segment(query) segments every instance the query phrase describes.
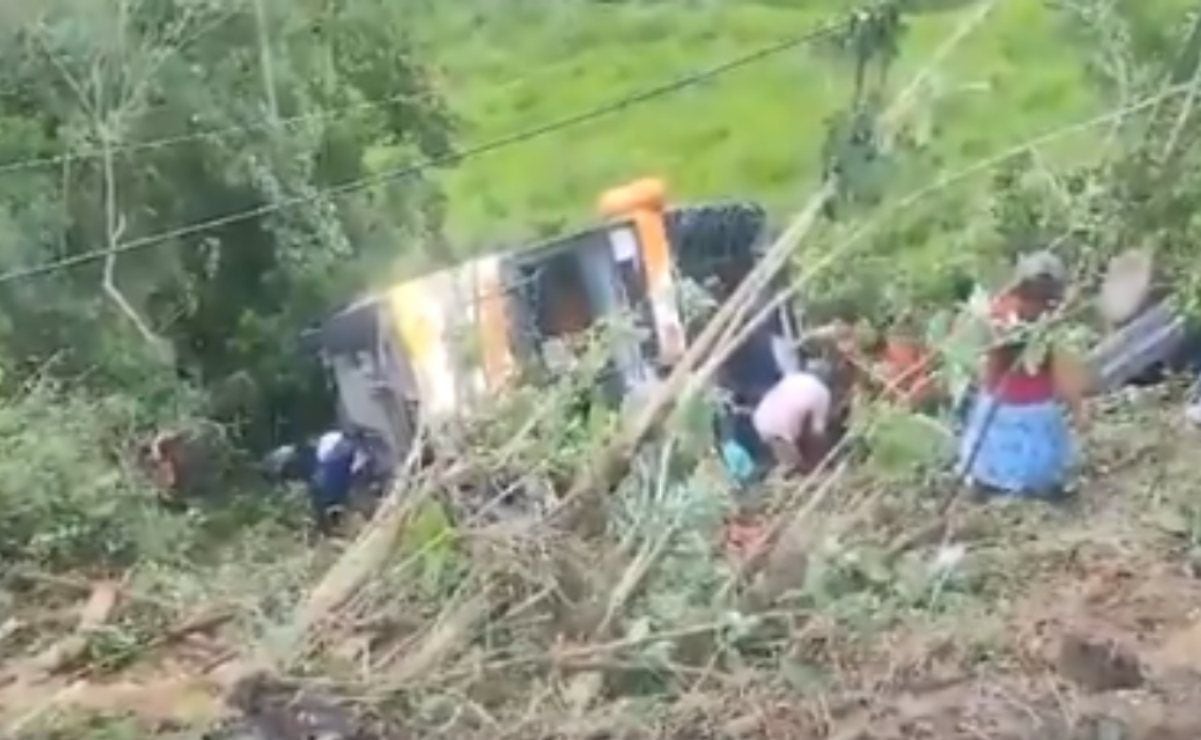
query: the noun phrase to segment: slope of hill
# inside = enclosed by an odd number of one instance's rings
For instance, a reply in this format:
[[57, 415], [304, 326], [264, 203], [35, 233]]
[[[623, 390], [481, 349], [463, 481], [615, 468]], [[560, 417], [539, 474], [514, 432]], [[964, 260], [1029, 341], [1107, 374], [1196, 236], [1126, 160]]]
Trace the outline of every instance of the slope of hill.
[[[553, 231], [589, 217], [598, 191], [625, 179], [649, 173], [665, 176], [681, 198], [752, 197], [777, 210], [794, 205], [816, 178], [827, 117], [846, 104], [849, 91], [847, 67], [828, 47], [817, 44], [772, 56], [708, 82], [573, 129], [465, 162], [445, 175], [452, 237], [459, 243], [488, 243]], [[841, 16], [847, 5], [836, 0], [739, 0], [732, 2], [564, 2], [430, 3], [414, 10], [414, 29], [438, 67], [451, 102], [462, 123], [461, 140], [466, 145], [574, 113], [815, 28]], [[1099, 105], [1087, 80], [1087, 62], [1072, 40], [1067, 14], [1038, 1], [999, 2], [983, 28], [941, 65], [920, 94], [914, 122], [916, 137], [942, 162], [951, 165], [988, 154], [1031, 135], [1083, 117]], [[946, 9], [912, 15], [893, 80], [906, 80], [966, 14], [976, 12], [972, 3], [940, 2]]]

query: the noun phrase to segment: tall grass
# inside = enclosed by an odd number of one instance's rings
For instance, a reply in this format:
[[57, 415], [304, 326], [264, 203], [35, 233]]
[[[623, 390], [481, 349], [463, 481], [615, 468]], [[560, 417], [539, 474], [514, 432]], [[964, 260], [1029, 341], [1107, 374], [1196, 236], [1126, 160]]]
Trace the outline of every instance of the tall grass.
[[[827, 117], [847, 103], [846, 65], [825, 46], [819, 45], [774, 56], [699, 86], [565, 132], [462, 163], [442, 177], [450, 197], [449, 228], [456, 241], [481, 249], [589, 220], [597, 193], [626, 179], [649, 174], [664, 176], [679, 199], [754, 198], [779, 211], [793, 206], [820, 173], [820, 153]], [[436, 3], [414, 10], [413, 28], [437, 66], [461, 123], [463, 142], [480, 141], [565, 115], [775, 42], [840, 17], [847, 5], [833, 0], [603, 3], [569, 0], [553, 3]], [[1003, 2], [984, 27], [940, 69], [918, 100], [913, 133], [931, 166], [948, 166], [987, 154], [1023, 136], [1081, 116], [1098, 104], [1086, 81], [1087, 59], [1070, 42], [1063, 15], [1042, 2]], [[971, 9], [972, 3], [944, 3], [948, 8], [913, 15], [894, 75], [902, 80]]]

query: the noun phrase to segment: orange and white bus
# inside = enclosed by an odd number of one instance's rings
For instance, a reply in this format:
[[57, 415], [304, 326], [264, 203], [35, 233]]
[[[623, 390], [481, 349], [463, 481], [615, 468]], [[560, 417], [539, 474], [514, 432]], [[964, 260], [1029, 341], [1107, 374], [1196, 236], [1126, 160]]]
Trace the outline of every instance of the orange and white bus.
[[[702, 283], [714, 278], [732, 288], [754, 265], [765, 236], [766, 213], [754, 204], [735, 203], [696, 207], [668, 208], [663, 183], [649, 178], [606, 192], [600, 200], [601, 225], [517, 252], [489, 254], [399, 283], [349, 306], [326, 320], [319, 332], [320, 349], [336, 381], [343, 421], [377, 434], [386, 443], [394, 464], [405, 454], [420, 416], [431, 425], [456, 416], [517, 380], [519, 369], [542, 361], [552, 340], [593, 326], [598, 320], [629, 312], [647, 329], [645, 341], [632, 336], [612, 342], [613, 392], [617, 396], [680, 359], [688, 341], [679, 292], [683, 277]], [[786, 308], [776, 318], [784, 335], [796, 336], [796, 325]]]

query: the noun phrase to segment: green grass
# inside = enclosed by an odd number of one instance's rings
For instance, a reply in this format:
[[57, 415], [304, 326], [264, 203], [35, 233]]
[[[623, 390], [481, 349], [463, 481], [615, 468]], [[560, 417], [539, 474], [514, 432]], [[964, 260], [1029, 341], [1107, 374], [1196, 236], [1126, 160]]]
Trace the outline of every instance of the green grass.
[[[597, 195], [606, 188], [645, 174], [664, 176], [677, 200], [751, 198], [779, 213], [795, 206], [816, 180], [826, 119], [846, 103], [849, 91], [847, 66], [827, 49], [811, 47], [773, 56], [708, 83], [566, 131], [465, 162], [442, 176], [450, 198], [450, 231], [455, 242], [475, 248], [505, 244], [591, 220]], [[465, 2], [431, 4], [414, 12], [414, 32], [436, 64], [453, 108], [462, 120], [461, 141], [466, 146], [573, 113], [797, 34], [837, 17], [849, 4], [835, 0], [675, 0], [671, 2], [613, 2], [511, 0], [487, 5]], [[936, 72], [919, 100], [914, 120], [926, 136], [927, 160], [952, 167], [998, 151], [1024, 138], [1085, 117], [1099, 107], [1080, 49], [1071, 43], [1062, 16], [1039, 0], [1004, 0], [985, 23]], [[908, 80], [974, 6], [956, 2], [957, 8], [913, 16], [892, 79], [896, 87]]]

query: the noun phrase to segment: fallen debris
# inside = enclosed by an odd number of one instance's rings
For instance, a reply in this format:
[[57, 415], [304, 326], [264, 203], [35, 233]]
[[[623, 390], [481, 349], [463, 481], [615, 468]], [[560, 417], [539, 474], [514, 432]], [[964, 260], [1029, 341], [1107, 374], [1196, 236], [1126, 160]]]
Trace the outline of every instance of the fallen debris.
[[74, 633], [53, 644], [31, 661], [28, 666], [30, 680], [39, 680], [50, 674], [56, 673], [70, 666], [79, 660], [87, 648], [89, 639], [94, 632], [106, 623], [118, 604], [120, 585], [110, 581], [101, 581], [93, 584], [91, 595], [81, 609], [78, 625]]

